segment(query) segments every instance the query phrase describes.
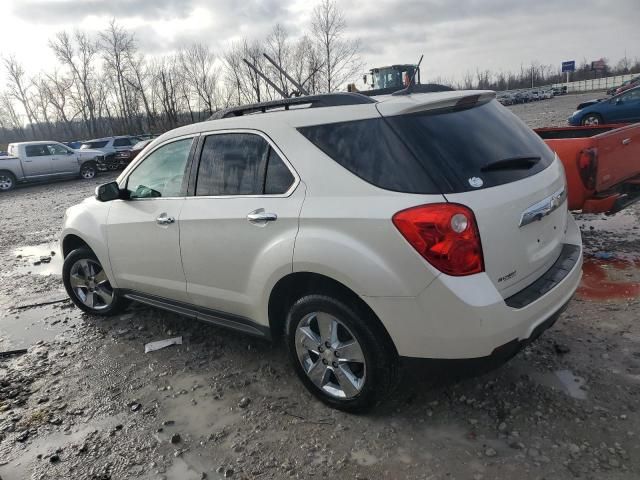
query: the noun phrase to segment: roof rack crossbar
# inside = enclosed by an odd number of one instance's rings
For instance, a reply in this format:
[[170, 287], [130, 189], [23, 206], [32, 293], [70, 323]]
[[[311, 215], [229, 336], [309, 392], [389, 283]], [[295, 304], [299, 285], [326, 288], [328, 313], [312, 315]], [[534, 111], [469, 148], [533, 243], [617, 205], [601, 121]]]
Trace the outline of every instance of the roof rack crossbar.
[[211, 115], [208, 120], [213, 120], [241, 116], [258, 112], [265, 113], [268, 111], [279, 108], [283, 108], [289, 111], [291, 106], [310, 104], [309, 108], [327, 107], [376, 103], [378, 102], [374, 99], [358, 93], [339, 92], [338, 93], [305, 96], [292, 98], [285, 98], [277, 100], [246, 105], [219, 110]]

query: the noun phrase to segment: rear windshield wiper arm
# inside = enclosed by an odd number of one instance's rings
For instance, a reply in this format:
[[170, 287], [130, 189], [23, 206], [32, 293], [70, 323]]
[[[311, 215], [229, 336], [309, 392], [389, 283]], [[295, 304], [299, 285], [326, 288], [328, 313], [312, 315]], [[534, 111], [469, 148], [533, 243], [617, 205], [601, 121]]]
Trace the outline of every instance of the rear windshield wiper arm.
[[540, 161], [542, 157], [536, 156], [515, 156], [491, 162], [483, 166], [480, 170], [483, 172], [499, 170], [524, 169], [530, 169]]

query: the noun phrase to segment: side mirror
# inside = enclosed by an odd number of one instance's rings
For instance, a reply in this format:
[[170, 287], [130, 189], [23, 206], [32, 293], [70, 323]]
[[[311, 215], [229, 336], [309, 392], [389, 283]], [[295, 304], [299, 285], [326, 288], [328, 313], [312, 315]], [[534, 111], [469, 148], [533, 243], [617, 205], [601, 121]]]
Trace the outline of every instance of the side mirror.
[[75, 152], [71, 150], [67, 150], [67, 155], [74, 155], [75, 153]]
[[118, 183], [114, 181], [98, 186], [95, 191], [95, 198], [101, 202], [105, 202], [110, 201], [121, 198], [121, 194], [120, 189]]

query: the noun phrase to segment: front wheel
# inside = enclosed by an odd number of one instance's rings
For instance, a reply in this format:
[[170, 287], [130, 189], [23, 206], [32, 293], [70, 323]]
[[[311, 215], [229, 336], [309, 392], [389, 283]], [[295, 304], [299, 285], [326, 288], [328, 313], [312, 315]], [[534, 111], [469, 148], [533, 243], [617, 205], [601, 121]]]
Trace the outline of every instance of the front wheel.
[[80, 248], [71, 252], [64, 260], [62, 273], [64, 286], [69, 296], [76, 306], [87, 313], [104, 316], [116, 315], [126, 307], [126, 301], [111, 285], [101, 264], [93, 252], [87, 248]]
[[353, 308], [337, 299], [321, 295], [309, 295], [300, 299], [292, 306], [287, 319], [287, 341], [291, 361], [297, 374], [307, 389], [320, 400], [332, 407], [351, 412], [363, 411], [376, 404], [388, 394], [395, 383], [397, 355], [386, 336], [380, 332], [377, 320], [359, 308]]
[[96, 177], [97, 171], [96, 165], [92, 163], [86, 163], [81, 166], [80, 173], [80, 177], [86, 180], [90, 180]]
[[600, 125], [604, 123], [602, 118], [600, 115], [596, 114], [587, 114], [582, 120], [581, 124], [584, 126], [595, 126]]
[[3, 171], [0, 174], [0, 191], [8, 191], [14, 189], [16, 184], [16, 178], [11, 172]]

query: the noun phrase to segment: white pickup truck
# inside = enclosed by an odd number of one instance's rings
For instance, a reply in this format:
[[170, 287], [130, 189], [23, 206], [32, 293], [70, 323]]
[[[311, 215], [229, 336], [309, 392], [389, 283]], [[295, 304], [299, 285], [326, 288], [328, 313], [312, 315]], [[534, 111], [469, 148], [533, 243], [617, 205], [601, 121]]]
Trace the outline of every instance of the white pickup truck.
[[51, 141], [26, 142], [8, 144], [8, 156], [0, 156], [0, 191], [7, 191], [13, 189], [19, 183], [42, 181], [58, 178], [78, 176], [85, 179], [93, 179], [97, 172], [96, 161], [103, 159], [104, 153], [96, 150], [74, 150], [60, 143]]

